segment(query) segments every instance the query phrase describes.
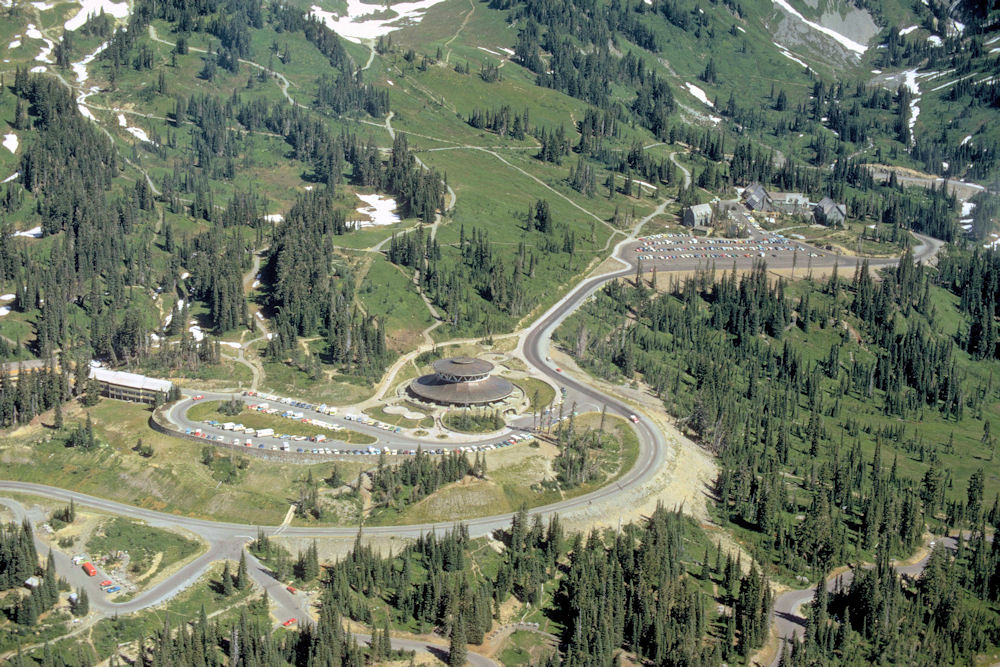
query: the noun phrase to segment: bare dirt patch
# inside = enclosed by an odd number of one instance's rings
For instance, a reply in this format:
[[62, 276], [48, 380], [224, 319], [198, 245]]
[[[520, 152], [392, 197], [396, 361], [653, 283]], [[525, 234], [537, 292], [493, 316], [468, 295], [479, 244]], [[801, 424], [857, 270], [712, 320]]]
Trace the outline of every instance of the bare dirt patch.
[[654, 421], [666, 437], [668, 449], [664, 463], [646, 483], [582, 510], [577, 510], [561, 516], [568, 530], [586, 531], [594, 527], [610, 528], [622, 523], [640, 520], [652, 514], [659, 502], [669, 508], [679, 508], [703, 523], [712, 523], [707, 510], [708, 490], [718, 472], [713, 457], [679, 431], [656, 397], [643, 389], [620, 385], [616, 385], [591, 377], [579, 368], [571, 357], [553, 347], [550, 351], [551, 358], [572, 375], [635, 406]]

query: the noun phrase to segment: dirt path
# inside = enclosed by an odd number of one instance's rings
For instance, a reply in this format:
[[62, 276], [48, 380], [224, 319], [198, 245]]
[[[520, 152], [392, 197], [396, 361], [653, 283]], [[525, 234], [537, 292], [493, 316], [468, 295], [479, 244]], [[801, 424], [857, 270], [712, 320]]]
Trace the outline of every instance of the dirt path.
[[443, 61], [444, 65], [447, 66], [450, 61], [450, 56], [452, 52], [451, 45], [458, 37], [467, 25], [475, 10], [476, 6], [474, 0], [469, 0], [471, 9], [466, 14], [455, 33], [443, 44], [448, 50]]

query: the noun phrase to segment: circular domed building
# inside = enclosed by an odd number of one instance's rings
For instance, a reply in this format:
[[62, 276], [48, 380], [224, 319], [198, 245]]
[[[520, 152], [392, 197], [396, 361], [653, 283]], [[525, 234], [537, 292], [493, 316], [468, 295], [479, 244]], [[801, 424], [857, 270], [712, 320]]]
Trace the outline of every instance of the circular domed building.
[[456, 357], [436, 361], [433, 365], [435, 373], [419, 377], [410, 384], [409, 389], [419, 399], [433, 403], [444, 405], [478, 405], [498, 402], [509, 396], [513, 390], [513, 385], [505, 379], [491, 376], [494, 365], [488, 361], [467, 357]]

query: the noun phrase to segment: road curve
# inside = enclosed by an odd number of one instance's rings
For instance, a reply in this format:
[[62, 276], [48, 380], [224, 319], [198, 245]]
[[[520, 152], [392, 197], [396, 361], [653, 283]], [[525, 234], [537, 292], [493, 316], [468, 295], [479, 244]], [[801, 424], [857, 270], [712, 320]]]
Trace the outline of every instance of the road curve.
[[[816, 595], [817, 585], [808, 588], [786, 591], [775, 598], [772, 616], [774, 625], [779, 642], [779, 648], [771, 663], [771, 667], [779, 667], [781, 660], [780, 644], [801, 638], [806, 628], [807, 620], [802, 614], [802, 608], [810, 603]], [[919, 561], [903, 565], [893, 564], [897, 574], [917, 577], [922, 573], [932, 553], [928, 550]], [[828, 591], [833, 592], [838, 586], [849, 587], [853, 581], [855, 569], [849, 569], [845, 571], [827, 578], [825, 584]], [[957, 540], [953, 537], [943, 537], [938, 539], [941, 544], [953, 551], [957, 549]]]
[[[353, 537], [359, 529], [353, 527], [258, 526], [205, 520], [155, 511], [45, 485], [26, 482], [0, 481], [0, 491], [27, 493], [64, 501], [74, 500], [76, 504], [143, 520], [152, 525], [185, 529], [202, 537], [208, 545], [206, 551], [172, 576], [127, 602], [113, 603], [105, 599], [93, 578], [86, 577], [65, 555], [53, 550], [58, 571], [75, 586], [83, 586], [90, 594], [92, 608], [103, 615], [131, 613], [163, 602], [196, 581], [212, 562], [225, 558], [237, 559], [245, 544], [256, 536], [258, 528], [270, 535], [280, 532], [283, 536], [308, 538]], [[668, 202], [664, 202], [638, 224], [634, 233], [616, 245], [612, 256], [620, 260], [625, 268], [585, 279], [541, 316], [527, 331], [521, 340], [520, 350], [530, 366], [567, 390], [566, 400], [597, 409], [604, 407], [612, 414], [627, 416], [634, 412], [641, 416], [634, 426], [639, 439], [639, 451], [635, 465], [616, 482], [584, 495], [533, 509], [531, 514], [548, 515], [567, 512], [613, 498], [622, 492], [639, 486], [652, 477], [662, 464], [667, 450], [666, 439], [650, 420], [623, 402], [557, 370], [546, 358], [552, 333], [573, 312], [608, 281], [631, 275], [635, 270], [634, 257], [623, 254], [645, 222], [663, 212]], [[399, 526], [364, 527], [364, 533], [392, 538], [413, 538], [430, 531], [450, 529], [452, 522]], [[506, 513], [463, 521], [472, 536], [486, 535], [509, 525], [513, 514]], [[926, 261], [941, 248], [941, 242], [916, 234], [921, 243], [914, 251], [915, 261]], [[860, 258], [826, 255], [813, 262], [814, 267], [834, 265], [854, 267]], [[25, 511], [16, 501], [2, 501], [22, 517]], [[898, 260], [885, 259], [869, 261], [872, 266], [890, 265]], [[798, 600], [789, 598], [791, 616], [797, 608]], [[258, 582], [264, 567], [253, 567]]]

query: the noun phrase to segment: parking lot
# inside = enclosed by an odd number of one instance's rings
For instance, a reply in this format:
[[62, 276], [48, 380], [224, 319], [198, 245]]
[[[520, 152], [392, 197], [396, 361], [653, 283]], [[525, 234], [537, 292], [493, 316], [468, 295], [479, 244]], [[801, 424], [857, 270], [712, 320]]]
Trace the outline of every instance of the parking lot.
[[[314, 404], [292, 398], [246, 391], [240, 397], [250, 410], [287, 418], [288, 428], [253, 429], [239, 422], [237, 416], [231, 423], [215, 420], [193, 421], [187, 418], [187, 409], [207, 398], [200, 394], [180, 403], [174, 420], [187, 436], [246, 450], [260, 450], [299, 454], [342, 456], [416, 455], [419, 446], [425, 454], [442, 455], [451, 451], [470, 452], [483, 452], [510, 446], [533, 439], [520, 419], [511, 425], [514, 432], [499, 436], [487, 442], [474, 445], [426, 443], [400, 427], [385, 423], [363, 414], [337, 414], [337, 409], [331, 406]], [[346, 426], [377, 437], [378, 442], [371, 446], [351, 445], [339, 441], [337, 431], [343, 432]], [[296, 432], [299, 423], [330, 430], [330, 436], [320, 435], [307, 436]], [[559, 421], [546, 410], [543, 416], [543, 424]]]
[[663, 233], [639, 238], [629, 249], [636, 259], [641, 260], [643, 269], [647, 270], [654, 267], [667, 270], [684, 270], [702, 268], [714, 261], [720, 269], [726, 269], [734, 262], [742, 268], [747, 268], [756, 260], [766, 261], [770, 265], [787, 267], [798, 261], [803, 267], [813, 259], [832, 258], [831, 254], [778, 234], [764, 232], [755, 238], [736, 239], [705, 237], [696, 237], [680, 233]]

